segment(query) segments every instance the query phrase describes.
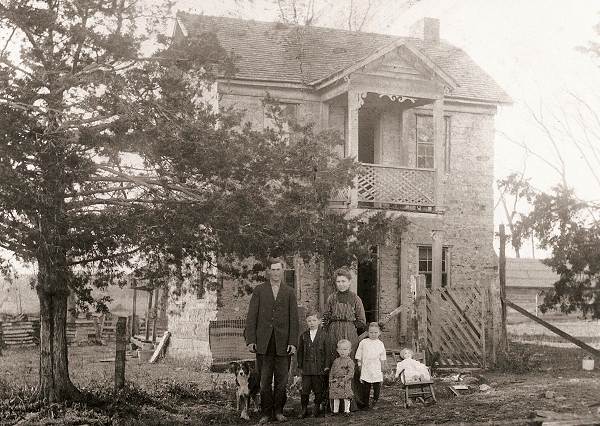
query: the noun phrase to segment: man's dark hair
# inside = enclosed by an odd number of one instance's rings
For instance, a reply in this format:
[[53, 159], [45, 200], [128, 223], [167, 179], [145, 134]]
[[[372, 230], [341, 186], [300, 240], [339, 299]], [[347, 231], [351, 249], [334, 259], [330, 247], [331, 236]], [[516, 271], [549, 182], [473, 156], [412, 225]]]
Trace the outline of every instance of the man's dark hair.
[[283, 266], [284, 268], [285, 264], [282, 258], [278, 257], [274, 257], [270, 256], [267, 260], [267, 265], [269, 269], [271, 266], [271, 265], [279, 263]]

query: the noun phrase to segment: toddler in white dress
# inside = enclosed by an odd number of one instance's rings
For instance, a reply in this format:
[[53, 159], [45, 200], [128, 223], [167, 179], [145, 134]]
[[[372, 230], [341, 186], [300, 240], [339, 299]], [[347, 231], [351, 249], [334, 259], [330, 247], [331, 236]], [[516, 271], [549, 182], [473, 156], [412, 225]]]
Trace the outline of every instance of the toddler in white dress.
[[[363, 401], [366, 409], [374, 407], [380, 397], [381, 385], [383, 381], [383, 368], [386, 357], [386, 351], [383, 343], [379, 338], [381, 331], [377, 322], [371, 322], [368, 331], [369, 337], [360, 342], [355, 355], [360, 372], [360, 381], [362, 385]], [[373, 387], [373, 401], [370, 407], [369, 402], [371, 386]]]

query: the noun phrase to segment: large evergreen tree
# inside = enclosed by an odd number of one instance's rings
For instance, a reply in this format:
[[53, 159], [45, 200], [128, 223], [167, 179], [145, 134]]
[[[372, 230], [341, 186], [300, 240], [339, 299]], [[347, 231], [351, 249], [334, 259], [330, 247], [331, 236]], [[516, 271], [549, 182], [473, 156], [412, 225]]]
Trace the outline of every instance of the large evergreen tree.
[[[389, 221], [383, 215], [346, 217], [328, 209], [328, 194], [351, 184], [356, 168], [352, 160], [336, 158], [333, 147], [340, 142], [337, 134], [315, 132], [312, 126], [286, 125], [274, 105], [275, 128], [257, 131], [242, 123], [234, 111], [214, 111], [200, 100], [218, 73], [234, 72], [235, 61], [221, 48], [214, 34], [204, 33], [171, 47], [168, 38], [149, 30], [171, 15], [164, 9], [142, 10], [135, 0], [7, 0], [0, 3], [0, 28], [6, 36], [6, 45], [0, 54], [0, 247], [38, 267], [36, 288], [40, 303], [40, 397], [50, 402], [78, 398], [79, 392], [69, 379], [65, 326], [68, 294], [75, 292], [82, 301], [93, 302], [89, 288], [122, 282], [123, 274], [131, 269], [158, 279], [178, 269], [182, 262], [212, 262], [215, 254], [239, 257], [264, 255], [270, 247], [277, 246], [284, 255], [322, 256], [333, 266], [367, 255], [369, 246], [403, 230], [403, 220]], [[149, 57], [141, 54], [148, 39], [166, 43]]]

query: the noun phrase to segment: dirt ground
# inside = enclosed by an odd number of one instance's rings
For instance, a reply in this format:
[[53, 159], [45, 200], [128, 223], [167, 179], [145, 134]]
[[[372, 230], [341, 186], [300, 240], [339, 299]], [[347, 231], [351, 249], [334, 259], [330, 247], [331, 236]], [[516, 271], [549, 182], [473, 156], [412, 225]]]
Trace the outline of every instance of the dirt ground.
[[[127, 389], [114, 398], [111, 391], [115, 364], [109, 360], [115, 355], [113, 346], [72, 347], [70, 354], [70, 366], [74, 383], [89, 394], [89, 402], [43, 408], [27, 402], [37, 381], [38, 357], [37, 349], [5, 350], [0, 360], [0, 424], [124, 424], [128, 425], [189, 424], [249, 424], [239, 419], [234, 406], [234, 391], [231, 374], [202, 372], [194, 363], [178, 363], [168, 360], [152, 365], [138, 363], [136, 359], [128, 359], [126, 371]], [[472, 382], [469, 390], [457, 397], [448, 388], [451, 383], [445, 381], [450, 373], [438, 373], [435, 388], [439, 403], [426, 407], [419, 405], [410, 409], [404, 409], [400, 386], [396, 383], [385, 385], [376, 411], [353, 413], [351, 417], [330, 416], [319, 419], [319, 424], [381, 425], [410, 424], [536, 424], [531, 420], [538, 410], [585, 415], [596, 414], [597, 407], [589, 407], [600, 400], [600, 370], [596, 359], [596, 370], [589, 372], [581, 370], [582, 350], [512, 343], [513, 358], [505, 362], [502, 371], [477, 372], [463, 376]], [[286, 415], [297, 416], [299, 406], [297, 389], [291, 389]], [[315, 425], [315, 418], [302, 420], [289, 419], [289, 425]], [[492, 389], [483, 392], [478, 389], [481, 384], [487, 384]], [[251, 424], [257, 423], [258, 415], [253, 413]]]

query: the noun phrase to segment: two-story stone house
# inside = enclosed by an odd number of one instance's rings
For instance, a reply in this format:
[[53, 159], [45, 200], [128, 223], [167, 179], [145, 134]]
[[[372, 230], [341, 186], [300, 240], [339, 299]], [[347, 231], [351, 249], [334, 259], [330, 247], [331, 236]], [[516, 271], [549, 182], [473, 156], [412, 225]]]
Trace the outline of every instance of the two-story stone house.
[[[439, 21], [427, 18], [415, 24], [410, 38], [313, 27], [306, 27], [179, 13], [174, 38], [191, 37], [202, 31], [214, 32], [225, 49], [237, 55], [235, 76], [217, 81], [218, 106], [232, 106], [245, 112], [245, 119], [259, 128], [270, 124], [262, 103], [267, 93], [281, 103], [286, 112], [302, 122], [312, 121], [321, 129], [337, 129], [344, 137], [343, 155], [357, 158], [363, 169], [355, 188], [332, 199], [332, 209], [383, 209], [407, 216], [410, 225], [399, 246], [377, 246], [377, 261], [358, 265], [354, 290], [363, 298], [368, 320], [377, 320], [409, 298], [414, 277], [425, 274], [428, 287], [475, 286], [488, 289], [496, 287], [497, 264], [493, 248], [493, 161], [494, 119], [498, 106], [511, 101], [506, 94], [464, 51], [439, 39]], [[208, 354], [208, 320], [243, 320], [250, 296], [239, 289], [240, 283], [224, 279], [218, 309], [215, 295], [208, 294], [203, 300], [187, 300], [185, 311], [170, 319], [170, 329], [174, 332], [170, 353], [179, 356], [203, 356]], [[289, 282], [296, 288], [299, 304], [304, 307], [322, 307], [331, 286], [324, 281], [320, 265], [306, 265], [290, 261]], [[406, 339], [408, 318], [403, 314], [383, 333], [386, 346], [398, 347]]]

